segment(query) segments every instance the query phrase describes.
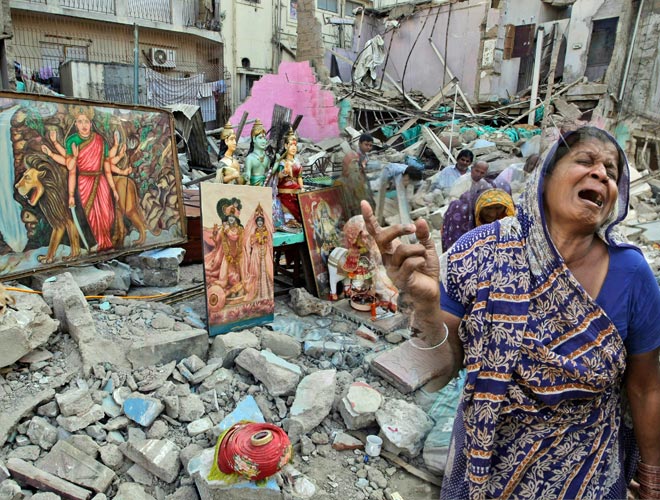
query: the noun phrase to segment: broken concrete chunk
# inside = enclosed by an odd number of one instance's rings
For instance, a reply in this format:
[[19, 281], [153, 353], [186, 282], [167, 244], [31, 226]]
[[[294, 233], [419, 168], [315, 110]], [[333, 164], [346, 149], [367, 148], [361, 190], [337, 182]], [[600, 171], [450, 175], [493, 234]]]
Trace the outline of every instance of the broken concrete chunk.
[[47, 472], [43, 471], [24, 461], [16, 458], [10, 458], [7, 463], [7, 468], [18, 482], [28, 485], [36, 489], [46, 491], [50, 491], [70, 500], [88, 500], [92, 493], [88, 490], [80, 487], [72, 483]]
[[272, 396], [278, 396], [292, 394], [295, 390], [301, 377], [301, 371], [299, 367], [280, 358], [267, 351], [258, 351], [252, 348], [249, 348], [242, 351], [238, 356], [235, 361], [237, 365], [251, 373], [258, 381], [262, 382]]
[[180, 450], [174, 443], [168, 440], [145, 440], [137, 442], [131, 440], [120, 445], [120, 449], [125, 456], [167, 483], [171, 483], [177, 478], [180, 466], [179, 456]]
[[356, 382], [351, 384], [346, 395], [339, 405], [339, 410], [348, 430], [354, 430], [366, 428], [376, 423], [376, 413], [382, 404], [383, 398], [379, 392], [366, 383], [362, 382]]
[[[72, 277], [82, 292], [84, 296], [96, 295], [100, 295], [108, 288], [115, 278], [115, 273], [111, 270], [102, 270], [92, 266], [82, 266], [78, 267], [70, 267], [67, 271]], [[43, 290], [44, 282], [53, 275], [49, 273], [39, 273], [32, 276], [31, 285], [38, 290]]]
[[89, 390], [85, 389], [73, 389], [55, 396], [60, 412], [63, 416], [67, 417], [84, 413], [92, 407], [93, 403]]
[[101, 405], [94, 405], [86, 412], [81, 414], [68, 417], [61, 415], [57, 416], [57, 423], [67, 431], [72, 433], [85, 428], [97, 422], [106, 416]]
[[205, 414], [205, 409], [204, 404], [199, 395], [193, 394], [192, 394], [179, 398], [179, 409], [178, 420], [182, 422], [191, 422], [200, 418]]
[[421, 408], [403, 400], [391, 399], [386, 401], [376, 413], [376, 419], [380, 429], [379, 435], [383, 440], [383, 449], [396, 454], [402, 453], [411, 457], [417, 456], [422, 449], [425, 437], [433, 426], [433, 422]]
[[190, 329], [192, 330], [162, 332], [152, 338], [135, 342], [131, 346], [127, 356], [134, 369], [165, 364], [174, 361], [178, 362], [193, 354], [205, 359], [208, 351], [208, 332], [200, 329]]
[[0, 412], [0, 446], [4, 445], [10, 433], [19, 422], [26, 416], [32, 413], [35, 408], [50, 400], [54, 397], [55, 393], [54, 389], [48, 389], [31, 397], [27, 397], [19, 400], [12, 408], [11, 412]]
[[58, 438], [57, 428], [49, 423], [46, 419], [36, 416], [31, 419], [28, 427], [27, 434], [31, 442], [36, 445], [45, 450], [50, 450], [55, 443], [57, 442]]
[[83, 487], [98, 492], [104, 492], [110, 485], [115, 477], [115, 473], [110, 469], [94, 459], [90, 456], [72, 445], [64, 441], [59, 441], [46, 456], [39, 460], [36, 465], [42, 470]]
[[263, 329], [260, 334], [261, 340], [261, 345], [262, 349], [268, 349], [276, 355], [286, 359], [294, 359], [301, 355], [301, 343], [288, 335]]
[[297, 288], [289, 291], [289, 294], [291, 298], [291, 305], [295, 312], [300, 316], [306, 316], [312, 314], [316, 314], [320, 316], [328, 316], [332, 311], [332, 305], [326, 301], [321, 300], [313, 296], [303, 288]]
[[125, 400], [123, 404], [123, 410], [126, 417], [144, 427], [149, 427], [162, 412], [165, 409], [163, 403], [159, 400], [145, 396], [141, 396], [139, 397], [130, 397]]
[[289, 436], [294, 443], [302, 434], [306, 434], [320, 424], [330, 413], [335, 395], [336, 383], [336, 370], [322, 370], [311, 374], [302, 379], [297, 388], [295, 398], [290, 410], [289, 427]]
[[146, 493], [144, 489], [140, 484], [134, 483], [122, 483], [119, 487], [117, 493], [113, 498], [113, 500], [155, 500], [154, 497]]
[[235, 359], [242, 351], [248, 348], [258, 349], [260, 346], [260, 342], [256, 335], [249, 331], [242, 331], [240, 332], [231, 332], [224, 334], [215, 336], [209, 353], [209, 358], [216, 358], [222, 361], [222, 367], [227, 368], [232, 367]]
[[193, 437], [197, 435], [201, 434], [212, 429], [214, 424], [209, 417], [203, 417], [188, 424], [186, 428], [189, 435]]
[[183, 260], [185, 253], [185, 249], [181, 248], [169, 248], [146, 251], [140, 254], [127, 257], [127, 263], [131, 266], [133, 273], [132, 280], [138, 284], [144, 286], [164, 287], [177, 285], [179, 281], [179, 266]]
[[0, 344], [2, 348], [0, 352], [0, 368], [11, 365], [36, 348], [46, 343], [52, 334], [58, 329], [59, 323], [53, 319], [47, 314], [38, 310], [20, 309], [16, 310], [8, 310], [0, 319]]
[[107, 444], [100, 448], [100, 457], [102, 462], [108, 467], [114, 470], [119, 470], [122, 466], [124, 462], [124, 457], [120, 450], [118, 445], [114, 444]]

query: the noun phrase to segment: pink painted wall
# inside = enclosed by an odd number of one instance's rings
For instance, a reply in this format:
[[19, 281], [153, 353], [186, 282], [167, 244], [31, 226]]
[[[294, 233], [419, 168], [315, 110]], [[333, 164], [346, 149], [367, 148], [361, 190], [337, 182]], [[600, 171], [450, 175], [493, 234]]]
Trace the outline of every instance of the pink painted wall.
[[[297, 131], [298, 135], [313, 141], [318, 141], [339, 136], [338, 117], [339, 109], [335, 106], [333, 93], [322, 89], [321, 85], [317, 82], [314, 74], [308, 62], [282, 62], [278, 69], [278, 73], [265, 75], [253, 85], [251, 95], [246, 101], [237, 108], [230, 120], [235, 127], [242, 117], [243, 112], [248, 112], [248, 120], [259, 118], [263, 123], [266, 130], [270, 129], [273, 109], [275, 104], [292, 109], [292, 121], [298, 115], [304, 115]], [[242, 136], [249, 136], [252, 127], [247, 125], [242, 132]]]

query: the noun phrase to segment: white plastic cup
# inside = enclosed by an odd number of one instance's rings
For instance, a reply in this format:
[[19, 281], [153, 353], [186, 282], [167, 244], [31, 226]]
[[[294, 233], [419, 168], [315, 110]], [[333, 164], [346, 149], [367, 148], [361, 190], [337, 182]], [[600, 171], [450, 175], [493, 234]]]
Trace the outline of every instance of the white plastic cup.
[[368, 456], [373, 457], [377, 457], [380, 455], [381, 447], [383, 442], [381, 438], [375, 435], [368, 435], [366, 439], [365, 452]]

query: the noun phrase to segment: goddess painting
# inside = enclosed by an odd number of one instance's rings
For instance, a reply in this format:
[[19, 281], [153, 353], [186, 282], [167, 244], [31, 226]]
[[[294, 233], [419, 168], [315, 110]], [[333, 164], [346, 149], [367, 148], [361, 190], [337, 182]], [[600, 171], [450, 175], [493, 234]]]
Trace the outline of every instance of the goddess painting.
[[46, 146], [42, 146], [42, 151], [59, 164], [66, 167], [68, 174], [68, 204], [71, 209], [76, 205], [76, 192], [96, 241], [96, 250], [101, 251], [113, 248], [111, 233], [115, 217], [114, 203], [120, 200], [112, 175], [114, 168], [119, 174], [124, 172], [115, 166], [125, 155], [125, 145], [119, 150], [116, 134], [114, 146], [109, 149], [102, 136], [93, 130], [92, 123], [94, 112], [93, 107], [77, 106], [70, 111], [75, 119], [76, 132], [67, 137], [64, 148], [57, 140], [56, 130], [51, 131], [49, 137], [56, 150], [55, 152]]
[[246, 300], [261, 300], [273, 298], [274, 289], [274, 266], [272, 244], [273, 224], [260, 203], [256, 209], [253, 216], [245, 226], [245, 246], [244, 251], [245, 257], [248, 293]]

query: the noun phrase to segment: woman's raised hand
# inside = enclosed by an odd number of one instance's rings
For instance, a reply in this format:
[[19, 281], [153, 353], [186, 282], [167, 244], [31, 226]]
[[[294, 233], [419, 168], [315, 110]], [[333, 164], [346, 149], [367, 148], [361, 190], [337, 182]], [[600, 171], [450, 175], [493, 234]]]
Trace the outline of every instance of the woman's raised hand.
[[[439, 304], [439, 277], [440, 269], [438, 255], [427, 224], [424, 220], [420, 219], [415, 224], [403, 225], [399, 224], [384, 228], [380, 227], [368, 202], [362, 200], [361, 208], [367, 230], [376, 242], [380, 251], [383, 263], [389, 276], [400, 291], [409, 294], [411, 299], [418, 305], [430, 303]], [[415, 233], [418, 243], [414, 244], [404, 244], [397, 238]]]

